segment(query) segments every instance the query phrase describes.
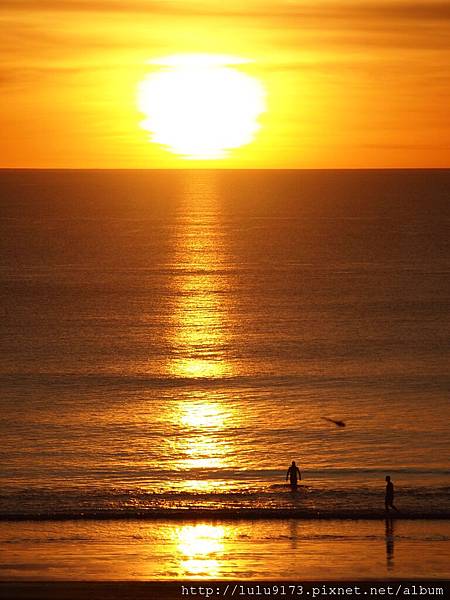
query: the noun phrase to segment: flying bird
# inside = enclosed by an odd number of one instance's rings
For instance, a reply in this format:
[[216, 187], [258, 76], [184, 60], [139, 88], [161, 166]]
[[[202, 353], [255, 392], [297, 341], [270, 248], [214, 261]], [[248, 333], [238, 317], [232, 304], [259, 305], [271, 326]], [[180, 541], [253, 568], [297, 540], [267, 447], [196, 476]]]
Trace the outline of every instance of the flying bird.
[[340, 420], [336, 420], [329, 418], [325, 417], [321, 417], [322, 419], [335, 424], [336, 426], [341, 427], [345, 427], [346, 425], [344, 421]]

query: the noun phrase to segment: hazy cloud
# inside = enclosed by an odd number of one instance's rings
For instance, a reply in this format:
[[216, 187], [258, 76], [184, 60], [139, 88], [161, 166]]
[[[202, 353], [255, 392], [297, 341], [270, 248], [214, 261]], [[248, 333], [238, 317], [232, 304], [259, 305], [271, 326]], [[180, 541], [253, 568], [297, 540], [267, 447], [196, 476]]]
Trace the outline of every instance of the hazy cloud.
[[142, 13], [168, 15], [177, 15], [249, 17], [275, 19], [286, 19], [299, 18], [347, 20], [364, 18], [414, 20], [435, 20], [450, 19], [450, 3], [441, 1], [400, 1], [396, 0], [376, 2], [360, 0], [356, 3], [347, 1], [339, 2], [298, 2], [294, 1], [274, 3], [260, 2], [200, 2], [164, 0], [158, 1], [146, 0], [66, 0], [1, 0], [0, 11], [20, 11], [39, 12], [43, 11], [68, 12]]
[[[47, 68], [39, 66], [22, 67], [2, 66], [0, 69], [0, 85], [14, 84], [19, 82], [28, 81], [42, 81], [42, 78], [53, 78], [61, 76], [74, 75], [85, 73], [86, 69], [78, 67], [58, 67], [52, 66]], [[92, 66], [88, 69], [91, 70]]]

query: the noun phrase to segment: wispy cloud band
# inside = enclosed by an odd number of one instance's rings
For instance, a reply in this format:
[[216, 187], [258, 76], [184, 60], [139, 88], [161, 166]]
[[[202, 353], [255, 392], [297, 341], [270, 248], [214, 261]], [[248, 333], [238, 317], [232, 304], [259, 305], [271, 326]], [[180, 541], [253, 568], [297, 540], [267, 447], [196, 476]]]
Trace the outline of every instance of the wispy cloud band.
[[321, 1], [323, 2], [297, 1], [273, 3], [262, 2], [240, 3], [174, 1], [130, 0], [126, 2], [114, 0], [1, 0], [0, 12], [49, 12], [84, 12], [92, 14], [96, 12], [111, 13], [137, 13], [186, 16], [207, 16], [246, 17], [266, 19], [321, 19], [325, 18], [341, 20], [373, 18], [384, 19], [418, 20], [429, 19], [433, 20], [450, 19], [450, 3], [441, 1], [431, 1], [386, 0], [378, 2], [360, 0], [356, 2], [343, 1], [339, 2]]

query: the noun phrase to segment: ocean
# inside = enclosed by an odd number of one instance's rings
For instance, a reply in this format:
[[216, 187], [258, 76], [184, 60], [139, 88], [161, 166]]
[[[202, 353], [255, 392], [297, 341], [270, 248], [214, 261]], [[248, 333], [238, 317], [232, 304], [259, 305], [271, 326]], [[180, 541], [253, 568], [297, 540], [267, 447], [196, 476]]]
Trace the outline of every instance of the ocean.
[[[0, 581], [244, 579], [450, 577], [449, 369], [450, 171], [5, 171], [1, 171], [0, 347], [1, 414]], [[385, 520], [385, 475], [394, 480], [396, 513]], [[300, 468], [303, 481], [295, 493], [286, 485], [286, 470], [294, 459]]]
[[[449, 427], [450, 174], [449, 170], [316, 171], [1, 171], [1, 356], [1, 519], [81, 518], [184, 515], [188, 511], [231, 516], [378, 517], [384, 514], [384, 479], [388, 473], [394, 481], [397, 507], [408, 516], [450, 516]], [[290, 461], [296, 460], [303, 475], [300, 489], [293, 494], [284, 481]], [[323, 417], [345, 422], [341, 428]]]

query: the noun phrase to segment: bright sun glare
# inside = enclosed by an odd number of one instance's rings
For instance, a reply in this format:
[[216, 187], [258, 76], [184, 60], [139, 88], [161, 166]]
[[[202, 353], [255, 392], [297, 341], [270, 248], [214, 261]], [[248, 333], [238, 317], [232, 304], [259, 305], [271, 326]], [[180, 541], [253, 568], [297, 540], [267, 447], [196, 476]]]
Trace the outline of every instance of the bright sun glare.
[[153, 62], [159, 69], [145, 77], [138, 87], [138, 108], [146, 117], [140, 125], [143, 129], [151, 133], [150, 140], [163, 146], [173, 153], [187, 159], [225, 159], [230, 150], [251, 142], [259, 128], [258, 117], [265, 111], [265, 90], [257, 79], [241, 72], [232, 66], [249, 62], [242, 58], [217, 55], [185, 55], [170, 56]]

